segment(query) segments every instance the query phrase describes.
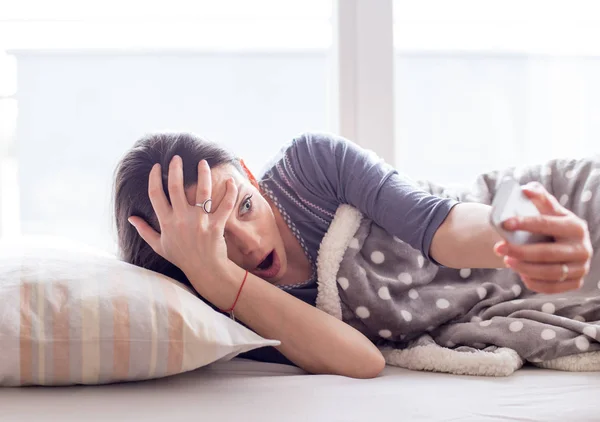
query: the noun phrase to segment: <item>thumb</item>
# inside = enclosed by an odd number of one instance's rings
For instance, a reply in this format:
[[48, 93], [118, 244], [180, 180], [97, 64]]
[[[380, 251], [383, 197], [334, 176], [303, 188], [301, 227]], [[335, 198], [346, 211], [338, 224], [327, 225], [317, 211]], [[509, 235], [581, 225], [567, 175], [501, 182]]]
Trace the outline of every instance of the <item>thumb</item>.
[[534, 204], [541, 214], [547, 215], [562, 216], [568, 214], [568, 210], [563, 207], [554, 196], [549, 193], [541, 183], [537, 182], [531, 182], [521, 187], [523, 192]]

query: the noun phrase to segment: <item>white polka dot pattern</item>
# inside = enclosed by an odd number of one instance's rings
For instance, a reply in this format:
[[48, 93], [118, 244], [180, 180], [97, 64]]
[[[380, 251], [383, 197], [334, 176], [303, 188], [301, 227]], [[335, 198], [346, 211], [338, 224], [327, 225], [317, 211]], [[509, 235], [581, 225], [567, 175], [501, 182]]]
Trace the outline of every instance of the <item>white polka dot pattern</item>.
[[412, 278], [412, 277], [409, 273], [403, 272], [398, 275], [398, 280], [403, 283], [407, 285], [411, 285], [413, 281]]
[[379, 297], [384, 300], [390, 300], [391, 298], [390, 293], [388, 288], [384, 286], [379, 289], [378, 292]]
[[541, 335], [542, 339], [547, 340], [551, 340], [555, 338], [556, 337], [556, 333], [554, 330], [550, 329], [544, 329], [541, 333]]
[[521, 331], [524, 325], [521, 321], [512, 321], [509, 326], [509, 330], [512, 332], [517, 332]]
[[476, 288], [477, 292], [477, 293], [480, 299], [482, 300], [486, 297], [487, 293], [486, 287], [480, 286]]
[[390, 330], [386, 329], [381, 329], [378, 334], [383, 338], [387, 338], [391, 337], [392, 334]]
[[[480, 349], [490, 346], [509, 347], [528, 360], [548, 361], [562, 355], [600, 350], [600, 323], [597, 327], [585, 321], [596, 321], [600, 306], [600, 276], [593, 271], [583, 292], [564, 293], [563, 296], [538, 294], [527, 289], [516, 272], [506, 268], [492, 269], [439, 267], [428, 262], [428, 257], [418, 249], [411, 249], [396, 236], [386, 233], [384, 241], [365, 239], [373, 233], [374, 227], [362, 225], [360, 231], [347, 237], [351, 248], [361, 249], [358, 255], [352, 251], [346, 256], [358, 256], [350, 272], [348, 268], [341, 272], [350, 282], [337, 281], [339, 286], [350, 285], [343, 299], [345, 315], [354, 313], [356, 318], [348, 318], [363, 329], [371, 330], [374, 337], [399, 341], [403, 338], [415, 340], [427, 330], [432, 339], [441, 346], [454, 348], [464, 346]], [[581, 180], [579, 171], [589, 172], [589, 168], [560, 161], [546, 166], [534, 166], [513, 170], [516, 176], [522, 175], [521, 184], [539, 180], [562, 204], [580, 212], [600, 205], [600, 181]], [[498, 173], [497, 182], [481, 184], [475, 188], [479, 192], [468, 192], [456, 188], [456, 198], [489, 204], [503, 175], [510, 175], [511, 170]], [[355, 291], [359, 284], [365, 284], [369, 290]], [[355, 302], [350, 300], [350, 293], [357, 294]], [[368, 280], [359, 276], [365, 269]], [[535, 179], [542, 171], [545, 179]], [[584, 302], [589, 291], [590, 301]], [[568, 191], [561, 184], [569, 184]], [[428, 337], [416, 343], [429, 341]], [[573, 177], [569, 183], [566, 176]]]
[[358, 317], [362, 319], [364, 319], [369, 318], [370, 314], [370, 313], [369, 309], [364, 306], [360, 306], [356, 308], [355, 312]]
[[575, 340], [575, 344], [577, 348], [578, 349], [583, 352], [587, 351], [589, 348], [590, 344], [588, 339], [584, 336], [578, 336]]
[[411, 299], [415, 300], [419, 297], [419, 293], [414, 289], [410, 289], [408, 293], [408, 295]]
[[556, 309], [554, 304], [549, 302], [542, 305], [542, 312], [550, 314], [554, 314], [555, 310]]
[[447, 309], [450, 305], [449, 301], [446, 299], [441, 298], [436, 301], [436, 306], [440, 309]]
[[592, 326], [587, 326], [583, 329], [583, 333], [591, 338], [596, 339], [597, 333], [596, 327]]
[[371, 255], [371, 261], [375, 264], [381, 264], [385, 261], [385, 257], [383, 253], [380, 251], [373, 251]]
[[592, 197], [592, 192], [588, 190], [587, 190], [583, 192], [581, 196], [581, 201], [585, 203], [590, 201]]
[[347, 290], [349, 286], [349, 280], [345, 277], [339, 277], [337, 280], [338, 284], [340, 285], [343, 290]]

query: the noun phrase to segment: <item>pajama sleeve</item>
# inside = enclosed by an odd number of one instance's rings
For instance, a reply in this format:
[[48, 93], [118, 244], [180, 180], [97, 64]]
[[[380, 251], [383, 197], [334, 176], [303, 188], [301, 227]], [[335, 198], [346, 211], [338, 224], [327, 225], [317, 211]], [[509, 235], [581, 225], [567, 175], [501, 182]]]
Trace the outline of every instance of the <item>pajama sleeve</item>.
[[375, 154], [342, 137], [324, 133], [305, 133], [294, 140], [289, 156], [298, 180], [308, 191], [326, 204], [328, 209], [335, 209], [341, 204], [352, 205], [387, 231], [418, 250], [429, 260], [434, 262], [429, 253], [434, 234], [457, 201], [452, 199], [436, 197], [421, 189], [406, 177], [401, 176], [396, 169], [387, 164]]

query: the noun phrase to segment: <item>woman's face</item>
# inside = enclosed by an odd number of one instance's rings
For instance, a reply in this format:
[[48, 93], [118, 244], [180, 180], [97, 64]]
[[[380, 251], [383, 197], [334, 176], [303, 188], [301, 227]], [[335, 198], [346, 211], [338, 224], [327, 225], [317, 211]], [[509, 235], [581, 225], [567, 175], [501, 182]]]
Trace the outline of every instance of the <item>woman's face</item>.
[[[282, 279], [287, 269], [287, 258], [283, 241], [278, 228], [274, 214], [269, 204], [256, 187], [233, 166], [228, 164], [216, 167], [211, 169], [212, 183], [212, 212], [216, 211], [221, 204], [226, 191], [226, 182], [229, 177], [233, 177], [238, 188], [236, 204], [226, 223], [224, 235], [227, 246], [228, 258], [236, 264], [263, 279], [274, 284]], [[196, 185], [186, 188], [186, 195], [188, 202], [192, 205], [196, 204]], [[199, 198], [198, 202], [202, 202], [205, 198]]]

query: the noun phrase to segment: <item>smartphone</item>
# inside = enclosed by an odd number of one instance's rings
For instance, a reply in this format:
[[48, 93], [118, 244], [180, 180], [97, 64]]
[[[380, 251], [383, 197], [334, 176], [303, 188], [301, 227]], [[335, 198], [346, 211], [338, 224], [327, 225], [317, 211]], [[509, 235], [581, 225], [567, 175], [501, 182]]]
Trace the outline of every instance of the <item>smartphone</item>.
[[541, 214], [535, 205], [523, 192], [518, 182], [514, 178], [506, 177], [501, 183], [496, 192], [492, 205], [492, 210], [490, 216], [490, 221], [492, 225], [507, 242], [515, 244], [527, 244], [553, 241], [551, 237], [520, 230], [514, 231], [508, 231], [502, 228], [502, 223], [511, 217], [520, 216], [536, 216]]

